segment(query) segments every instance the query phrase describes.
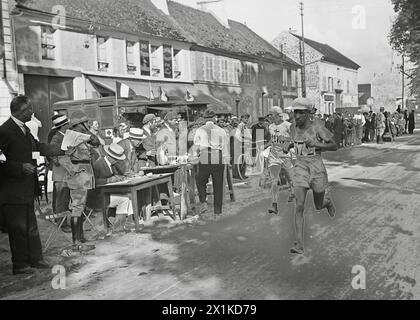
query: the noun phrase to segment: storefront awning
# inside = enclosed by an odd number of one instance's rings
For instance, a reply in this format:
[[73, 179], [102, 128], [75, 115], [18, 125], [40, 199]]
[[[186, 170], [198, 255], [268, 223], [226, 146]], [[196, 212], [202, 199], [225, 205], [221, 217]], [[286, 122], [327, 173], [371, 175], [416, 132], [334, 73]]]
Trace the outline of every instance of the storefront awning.
[[[116, 80], [128, 86], [139, 96], [143, 97], [151, 101], [151, 105], [155, 105], [160, 103], [164, 104], [166, 103], [178, 106], [185, 106], [206, 105], [217, 110], [223, 110], [230, 111], [231, 107], [227, 104], [211, 96], [206, 94], [197, 88], [193, 84], [187, 83], [172, 83], [156, 82], [119, 78], [117, 79], [109, 77], [92, 76], [88, 75], [88, 79], [91, 81], [95, 88], [100, 87], [100, 93], [104, 91], [111, 95], [115, 95], [116, 87]], [[168, 101], [164, 102], [160, 100], [160, 94], [163, 91], [168, 99]], [[186, 101], [187, 91], [193, 99], [193, 101]], [[154, 100], [150, 100], [152, 93], [155, 99]]]

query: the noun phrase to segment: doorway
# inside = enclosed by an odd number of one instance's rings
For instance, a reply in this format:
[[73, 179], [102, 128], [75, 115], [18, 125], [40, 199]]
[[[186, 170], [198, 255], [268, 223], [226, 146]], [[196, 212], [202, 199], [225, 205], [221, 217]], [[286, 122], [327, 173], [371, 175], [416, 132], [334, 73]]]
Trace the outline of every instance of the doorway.
[[39, 130], [38, 135], [40, 142], [47, 142], [47, 137], [52, 125], [51, 120], [52, 114], [53, 116], [52, 106], [55, 102], [74, 99], [73, 86], [73, 78], [63, 77], [54, 77], [39, 75], [34, 75], [24, 74], [24, 82], [25, 94], [30, 98], [33, 103], [35, 116], [41, 121], [42, 126]]

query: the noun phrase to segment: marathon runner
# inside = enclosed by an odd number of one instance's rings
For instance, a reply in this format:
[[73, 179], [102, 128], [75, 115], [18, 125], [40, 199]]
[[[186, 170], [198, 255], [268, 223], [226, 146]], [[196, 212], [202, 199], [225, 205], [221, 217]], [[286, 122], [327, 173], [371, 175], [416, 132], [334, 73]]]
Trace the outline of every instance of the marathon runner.
[[271, 109], [271, 119], [273, 123], [269, 127], [269, 137], [270, 139], [267, 145], [271, 147], [268, 159], [268, 166], [272, 183], [271, 189], [272, 201], [272, 207], [269, 211], [269, 213], [278, 214], [278, 204], [279, 186], [281, 185], [280, 174], [283, 168], [289, 184], [289, 197], [288, 202], [293, 202], [295, 199], [293, 191], [292, 174], [292, 159], [289, 151], [291, 143], [291, 124], [283, 119], [285, 116], [281, 108], [276, 106]]
[[317, 210], [327, 209], [330, 218], [334, 218], [336, 210], [330, 196], [326, 191], [328, 186], [328, 175], [321, 156], [321, 152], [326, 151], [336, 151], [338, 148], [333, 138], [333, 134], [326, 128], [321, 121], [311, 120], [311, 112], [313, 109], [313, 104], [306, 98], [299, 98], [294, 101], [293, 105], [295, 124], [291, 129], [294, 149], [297, 157], [293, 170], [293, 177], [294, 191], [296, 198], [295, 223], [296, 241], [293, 248], [290, 250], [292, 254], [304, 254], [304, 209], [307, 193], [310, 188], [313, 192], [313, 197], [315, 206]]

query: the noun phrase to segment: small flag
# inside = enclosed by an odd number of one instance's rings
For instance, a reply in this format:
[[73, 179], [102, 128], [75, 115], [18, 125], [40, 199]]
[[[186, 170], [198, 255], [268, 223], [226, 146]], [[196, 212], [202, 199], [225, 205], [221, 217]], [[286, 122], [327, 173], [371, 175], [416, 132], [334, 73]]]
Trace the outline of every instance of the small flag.
[[186, 89], [186, 93], [185, 100], [188, 102], [193, 102], [194, 100], [194, 98], [188, 90], [189, 89]]
[[154, 90], [150, 89], [150, 100], [155, 100], [155, 96], [153, 91]]
[[165, 91], [161, 88], [160, 87], [161, 93], [160, 97], [161, 101], [166, 102], [168, 101], [168, 97], [166, 95]]
[[132, 89], [128, 86], [125, 84], [118, 81], [116, 81], [116, 92], [117, 98], [127, 98], [131, 96], [135, 96], [136, 95], [133, 89]]

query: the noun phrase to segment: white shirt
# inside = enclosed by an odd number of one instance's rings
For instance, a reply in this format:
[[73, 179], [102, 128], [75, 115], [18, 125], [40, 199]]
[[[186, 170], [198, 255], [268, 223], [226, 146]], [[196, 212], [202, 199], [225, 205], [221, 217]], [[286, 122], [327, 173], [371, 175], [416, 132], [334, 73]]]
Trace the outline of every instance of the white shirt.
[[40, 120], [39, 120], [33, 115], [31, 120], [27, 122], [26, 121], [26, 126], [29, 128], [32, 135], [37, 141], [39, 141], [38, 134], [39, 128], [43, 127], [42, 126], [42, 124]]
[[362, 125], [363, 127], [366, 123], [366, 121], [364, 115], [360, 115], [356, 114], [354, 117], [355, 120], [360, 120], [362, 121]]
[[210, 121], [203, 126], [197, 129], [194, 138], [194, 144], [202, 149], [210, 148], [214, 150], [221, 150], [224, 156], [228, 156], [228, 147], [227, 149], [228, 141], [226, 131], [221, 128]]

